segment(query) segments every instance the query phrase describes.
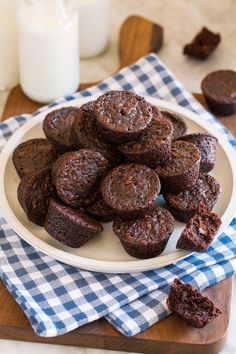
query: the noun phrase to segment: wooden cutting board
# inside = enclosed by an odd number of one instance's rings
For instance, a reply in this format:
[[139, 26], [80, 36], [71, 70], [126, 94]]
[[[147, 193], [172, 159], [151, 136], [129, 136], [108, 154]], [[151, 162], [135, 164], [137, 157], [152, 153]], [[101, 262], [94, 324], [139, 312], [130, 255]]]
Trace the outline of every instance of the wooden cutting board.
[[[24, 313], [11, 296], [0, 280], [0, 338], [36, 342], [59, 344], [106, 349], [145, 353], [174, 354], [214, 354], [219, 352], [224, 345], [226, 337], [230, 313], [230, 307], [232, 288], [232, 278], [229, 278], [214, 286], [210, 287], [204, 291], [224, 313], [203, 329], [192, 328], [179, 319], [174, 315], [169, 316], [142, 333], [130, 338], [123, 336], [104, 319], [93, 322], [62, 336], [50, 338], [43, 338], [35, 335]], [[156, 52], [160, 49], [162, 42], [162, 28], [143, 18], [136, 16], [131, 16], [123, 23], [120, 33], [120, 59], [121, 67], [131, 64], [144, 55], [150, 52]], [[23, 94], [19, 86], [18, 86], [11, 91], [2, 116], [2, 120], [12, 116], [24, 113], [31, 113], [41, 106], [41, 105], [30, 100]], [[236, 117], [233, 116], [222, 119], [222, 122], [236, 134]], [[201, 95], [194, 95], [201, 103], [205, 103]], [[81, 84], [79, 90], [91, 86], [91, 84]]]

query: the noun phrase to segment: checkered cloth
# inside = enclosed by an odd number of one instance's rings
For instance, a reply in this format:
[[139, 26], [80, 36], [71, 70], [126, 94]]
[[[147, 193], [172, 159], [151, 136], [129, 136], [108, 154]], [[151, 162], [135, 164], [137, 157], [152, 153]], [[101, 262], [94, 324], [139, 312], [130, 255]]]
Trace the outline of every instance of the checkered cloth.
[[[0, 270], [1, 278], [12, 295], [24, 311], [36, 333], [41, 336], [54, 336], [66, 333], [89, 322], [105, 316], [109, 322], [125, 335], [131, 336], [144, 330], [169, 314], [166, 304], [166, 299], [171, 283], [176, 276], [202, 289], [236, 273], [236, 218], [213, 243], [207, 253], [201, 254], [196, 253], [174, 264], [159, 269], [136, 274], [105, 274], [87, 271], [63, 264], [39, 252], [20, 238], [9, 226], [4, 219], [0, 217]], [[206, 112], [203, 108], [181, 84], [175, 79], [173, 75], [154, 54], [150, 54], [133, 65], [120, 71], [119, 73], [93, 88], [58, 100], [48, 106], [51, 107], [69, 100], [73, 106], [73, 99], [82, 96], [89, 96], [96, 93], [101, 93], [110, 89], [121, 89], [132, 90], [141, 95], [149, 95], [161, 98], [183, 106], [197, 113], [200, 120], [210, 122], [236, 149], [236, 142], [232, 136], [213, 116]], [[31, 115], [21, 115], [0, 124], [0, 147], [2, 148], [10, 136], [25, 122], [31, 119]], [[32, 115], [46, 110], [49, 107], [44, 107]]]

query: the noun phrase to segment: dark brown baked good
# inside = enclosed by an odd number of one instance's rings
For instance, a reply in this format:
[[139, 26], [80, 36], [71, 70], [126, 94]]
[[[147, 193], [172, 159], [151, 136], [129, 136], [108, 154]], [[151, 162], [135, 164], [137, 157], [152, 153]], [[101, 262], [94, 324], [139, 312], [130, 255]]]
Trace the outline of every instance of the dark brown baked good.
[[108, 162], [99, 152], [82, 148], [80, 151], [68, 152], [58, 158], [53, 167], [52, 174], [55, 186], [58, 194], [62, 201], [73, 207], [78, 207], [82, 206], [84, 200], [88, 195], [93, 187], [97, 185], [101, 177], [106, 171], [108, 164]]
[[104, 198], [101, 198], [93, 204], [86, 208], [86, 211], [93, 216], [93, 217], [102, 222], [109, 222], [114, 220], [116, 216], [116, 214], [114, 210], [108, 205], [107, 205], [103, 199]]
[[173, 127], [172, 140], [174, 140], [181, 137], [185, 135], [187, 131], [187, 126], [184, 121], [182, 117], [174, 113], [173, 113], [166, 111], [161, 111], [162, 117], [163, 118], [170, 121]]
[[213, 112], [219, 115], [226, 116], [231, 114], [236, 113], [236, 72], [231, 70], [218, 70], [220, 71], [215, 71], [207, 75], [203, 80], [201, 84], [202, 91], [206, 101], [210, 108]]
[[170, 213], [167, 210], [160, 207], [157, 207], [149, 214], [140, 219], [126, 221], [119, 219], [114, 221], [113, 226], [113, 230], [116, 235], [120, 240], [123, 246], [127, 253], [134, 257], [141, 258], [150, 258], [155, 257], [161, 253], [165, 248], [170, 236], [173, 231], [174, 220]]
[[218, 215], [207, 210], [203, 202], [201, 202], [199, 208], [198, 212], [192, 217], [186, 226], [177, 242], [176, 247], [182, 249], [199, 252], [206, 252], [209, 246], [213, 240], [217, 233], [219, 229], [221, 224], [221, 220]]
[[172, 283], [169, 295], [167, 299], [167, 305], [171, 311], [190, 325], [194, 327], [201, 328], [213, 320], [222, 313], [219, 309], [215, 307], [213, 302], [207, 297], [202, 295], [197, 289], [189, 284], [184, 284], [178, 279], [174, 279], [174, 282]]
[[160, 164], [166, 161], [170, 156], [171, 145], [171, 141], [173, 129], [172, 124], [168, 121], [164, 119], [152, 119], [151, 123], [148, 127], [140, 136], [137, 140], [123, 144], [118, 145], [119, 149], [128, 161], [146, 164], [151, 167], [155, 167]]
[[171, 158], [166, 162], [162, 165], [156, 167], [155, 171], [158, 175], [161, 181], [162, 190], [163, 192], [167, 191], [169, 192], [176, 193], [183, 190], [187, 190], [192, 188], [196, 182], [199, 174], [200, 158], [200, 152], [194, 144], [188, 142], [180, 141], [173, 141], [171, 149]]
[[101, 153], [110, 163], [112, 167], [120, 163], [122, 159], [121, 155], [114, 144], [105, 141], [102, 135], [97, 126], [95, 117], [94, 113], [94, 109], [95, 101], [91, 101], [83, 105], [74, 122], [72, 131], [73, 141], [74, 146], [76, 149], [85, 148], [97, 151]]
[[17, 146], [13, 153], [12, 160], [18, 174], [20, 178], [27, 174], [31, 174], [40, 172], [46, 169], [50, 169], [55, 160], [57, 159], [58, 155], [55, 148], [52, 143], [45, 139], [41, 138], [34, 138], [36, 139], [31, 139], [24, 142]]
[[89, 239], [103, 231], [102, 225], [84, 212], [80, 210], [76, 210], [64, 205], [61, 203], [51, 198], [49, 205], [49, 207], [45, 223], [45, 230], [54, 238], [69, 247], [78, 248], [84, 245]]
[[48, 209], [49, 199], [56, 194], [53, 184], [51, 176], [50, 170], [45, 170], [37, 174], [27, 174], [22, 178], [18, 187], [17, 194], [19, 202], [26, 214], [28, 219], [32, 222], [43, 227]]
[[72, 133], [72, 129], [75, 119], [80, 112], [80, 109], [76, 107], [64, 107], [53, 111], [47, 114], [43, 122], [43, 129], [46, 136], [48, 140], [52, 142], [56, 147], [60, 153], [64, 153], [64, 152], [73, 150]]
[[132, 163], [127, 163], [114, 168], [107, 174], [102, 183], [102, 196], [106, 203], [121, 217], [125, 219], [132, 219], [141, 217], [152, 210], [156, 199], [160, 191], [160, 182], [158, 177], [155, 172], [145, 165]]
[[185, 190], [175, 194], [169, 193], [165, 193], [164, 195], [168, 208], [173, 216], [178, 220], [182, 222], [188, 222], [197, 212], [201, 201], [204, 202], [208, 210], [212, 210], [218, 199], [220, 194], [221, 188], [219, 184], [214, 177], [209, 175], [200, 173], [197, 181], [193, 188], [189, 190]]
[[95, 113], [98, 126], [105, 139], [115, 143], [122, 143], [134, 140], [146, 129], [151, 122], [153, 115], [151, 106], [144, 98], [129, 91], [109, 91], [98, 98], [95, 104]]
[[206, 173], [211, 171], [214, 167], [215, 163], [215, 159], [217, 142], [218, 142], [217, 138], [210, 134], [204, 133], [193, 133], [180, 138], [180, 140], [185, 141], [187, 141], [193, 143], [199, 150], [201, 154], [200, 168], [200, 172]]
[[203, 60], [207, 59], [212, 52], [213, 52], [220, 42], [221, 38], [219, 33], [214, 33], [205, 27], [203, 27], [201, 31], [196, 35], [191, 43], [187, 44], [184, 48], [183, 53], [191, 57], [198, 59]]

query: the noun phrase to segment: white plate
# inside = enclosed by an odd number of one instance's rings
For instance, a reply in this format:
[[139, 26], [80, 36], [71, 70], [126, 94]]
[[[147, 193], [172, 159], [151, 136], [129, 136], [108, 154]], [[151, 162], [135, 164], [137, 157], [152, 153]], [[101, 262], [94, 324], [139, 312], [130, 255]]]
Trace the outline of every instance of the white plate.
[[[167, 246], [164, 252], [157, 257], [144, 260], [140, 260], [132, 257], [127, 254], [122, 247], [117, 237], [113, 234], [111, 224], [104, 224], [104, 232], [91, 240], [85, 245], [78, 249], [73, 249], [63, 245], [48, 235], [44, 229], [28, 221], [17, 199], [17, 187], [20, 182], [12, 162], [12, 154], [17, 145], [26, 140], [37, 137], [43, 137], [42, 122], [46, 113], [55, 109], [54, 106], [46, 112], [40, 113], [25, 124], [9, 139], [0, 156], [0, 189], [1, 201], [0, 205], [2, 214], [9, 224], [19, 236], [38, 250], [64, 263], [84, 269], [101, 272], [122, 273], [138, 272], [153, 269], [174, 263], [190, 254], [188, 251], [176, 250], [175, 246], [185, 224], [176, 221], [174, 231], [170, 238]], [[164, 109], [178, 113], [184, 118], [187, 124], [189, 132], [209, 132], [215, 135], [219, 140], [217, 151], [216, 165], [212, 174], [215, 176], [221, 185], [223, 191], [217, 204], [214, 210], [221, 216], [222, 220], [221, 232], [227, 226], [233, 217], [236, 209], [233, 202], [236, 198], [236, 190], [235, 185], [236, 179], [235, 168], [236, 164], [235, 153], [229, 142], [225, 139], [210, 125], [204, 122], [195, 114], [179, 106], [155, 98], [147, 97], [147, 100], [152, 104]], [[56, 107], [57, 109], [63, 106], [75, 105], [79, 106], [88, 101], [97, 97], [92, 97], [80, 98], [70, 102], [64, 103]]]

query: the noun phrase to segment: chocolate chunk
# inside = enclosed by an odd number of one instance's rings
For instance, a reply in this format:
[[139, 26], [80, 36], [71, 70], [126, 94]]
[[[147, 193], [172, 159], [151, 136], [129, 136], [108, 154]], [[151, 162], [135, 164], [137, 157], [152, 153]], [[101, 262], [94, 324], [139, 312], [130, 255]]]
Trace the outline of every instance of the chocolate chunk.
[[210, 108], [213, 112], [219, 115], [226, 116], [236, 113], [236, 72], [231, 70], [218, 70], [220, 71], [215, 71], [207, 75], [203, 80], [201, 84], [202, 91], [206, 101]]
[[18, 174], [20, 178], [27, 174], [31, 174], [38, 173], [44, 170], [50, 169], [58, 156], [57, 152], [55, 148], [52, 143], [45, 139], [41, 138], [34, 138], [36, 139], [31, 139], [24, 142], [17, 146], [13, 153], [12, 160]]
[[220, 42], [221, 39], [220, 34], [216, 34], [211, 31], [205, 27], [203, 27], [201, 31], [196, 35], [191, 43], [187, 44], [184, 48], [183, 53], [189, 56], [197, 59], [204, 60], [208, 58], [209, 56], [215, 49]]
[[146, 129], [151, 122], [153, 115], [151, 106], [144, 98], [129, 91], [109, 91], [98, 98], [95, 104], [95, 113], [98, 126], [104, 137], [106, 139], [114, 143], [122, 143], [134, 140]]
[[64, 205], [56, 200], [51, 199], [45, 223], [45, 228], [48, 233], [55, 239], [69, 247], [78, 248], [85, 244], [91, 238], [103, 231], [102, 225], [84, 212], [80, 210], [76, 210]]
[[187, 222], [197, 213], [199, 206], [200, 202], [203, 201], [208, 210], [211, 211], [216, 203], [219, 197], [221, 189], [220, 185], [214, 177], [209, 175], [200, 173], [197, 181], [195, 185], [189, 190], [185, 190], [175, 194], [171, 193], [164, 193], [164, 197], [167, 203], [168, 208], [173, 216], [178, 220], [182, 222]]
[[151, 211], [154, 207], [154, 204], [160, 190], [160, 182], [158, 177], [155, 172], [148, 167], [144, 165], [132, 163], [127, 163], [114, 168], [107, 174], [102, 183], [102, 195], [105, 202], [121, 217], [125, 219], [132, 219], [140, 217]]
[[176, 247], [182, 249], [199, 252], [204, 252], [206, 251], [216, 235], [219, 229], [221, 224], [221, 220], [218, 215], [207, 210], [203, 203], [201, 201], [199, 208], [198, 213], [193, 216], [190, 220], [186, 226], [177, 242]]
[[149, 214], [140, 219], [132, 220], [127, 221], [119, 219], [114, 221], [113, 226], [113, 230], [116, 235], [120, 240], [124, 248], [131, 256], [139, 258], [150, 258], [155, 257], [161, 253], [165, 248], [170, 236], [173, 231], [174, 220], [170, 213], [167, 210], [160, 207], [157, 207]]
[[30, 221], [38, 225], [43, 226], [44, 224], [48, 208], [49, 201], [51, 197], [56, 195], [52, 180], [50, 171], [46, 170], [37, 174], [28, 174], [23, 177], [18, 187], [17, 194], [20, 205], [21, 205]]
[[179, 279], [175, 279], [171, 286], [170, 292], [167, 301], [167, 305], [171, 311], [190, 325], [194, 327], [201, 328], [213, 320], [217, 317], [222, 313], [219, 309], [215, 307], [213, 302], [207, 297], [203, 295], [194, 287], [189, 284], [182, 283]]

